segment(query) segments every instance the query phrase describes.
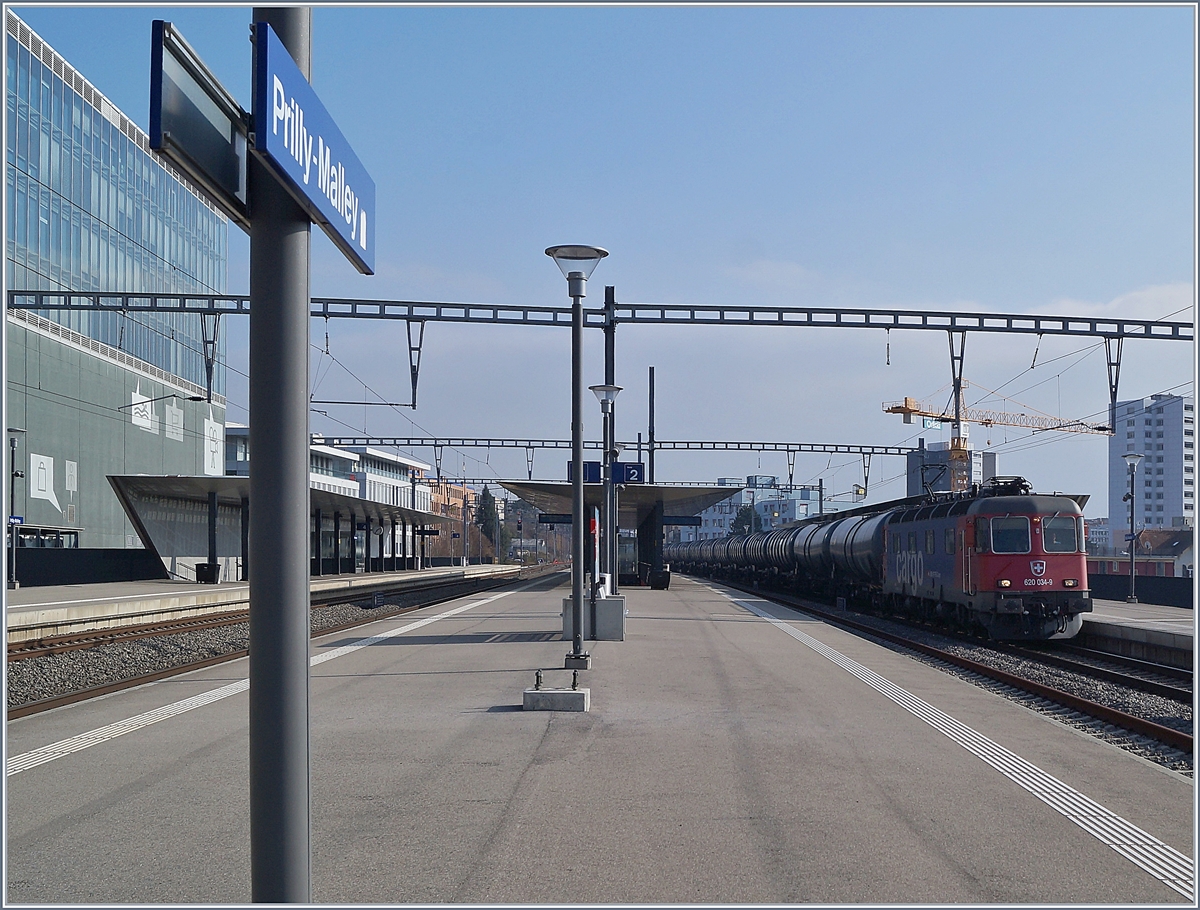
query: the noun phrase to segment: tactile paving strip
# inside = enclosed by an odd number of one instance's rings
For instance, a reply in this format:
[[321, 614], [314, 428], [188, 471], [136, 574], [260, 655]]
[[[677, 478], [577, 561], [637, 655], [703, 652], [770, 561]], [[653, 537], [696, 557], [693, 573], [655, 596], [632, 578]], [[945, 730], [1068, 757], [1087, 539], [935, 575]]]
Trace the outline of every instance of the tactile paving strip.
[[1027, 761], [888, 680], [784, 621], [772, 616], [751, 601], [740, 599], [722, 591], [732, 601], [771, 623], [873, 688], [951, 739], [1093, 836], [1189, 900], [1194, 900], [1195, 886], [1194, 864], [1191, 859]]
[[[161, 707], [13, 757], [6, 762], [7, 777], [80, 751], [250, 689], [246, 679]], [[476, 600], [444, 612], [424, 618], [378, 635], [369, 637], [312, 657], [309, 666], [315, 666], [425, 626], [437, 621], [489, 603], [524, 589], [524, 587], [510, 591], [501, 592], [481, 600]]]

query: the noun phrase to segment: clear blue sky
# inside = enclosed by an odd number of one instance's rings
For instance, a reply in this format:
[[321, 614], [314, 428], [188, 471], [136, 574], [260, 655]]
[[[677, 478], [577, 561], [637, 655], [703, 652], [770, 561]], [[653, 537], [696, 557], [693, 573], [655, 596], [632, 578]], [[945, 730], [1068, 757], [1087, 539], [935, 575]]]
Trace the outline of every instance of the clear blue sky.
[[[378, 275], [359, 277], [320, 233], [313, 234], [315, 295], [567, 305], [565, 282], [541, 250], [558, 242], [599, 243], [613, 254], [594, 274], [588, 304], [597, 305], [609, 283], [622, 301], [867, 306], [1190, 319], [1195, 267], [1195, 27], [1193, 7], [894, 7], [314, 8], [314, 86], [378, 184]], [[659, 438], [913, 444], [914, 432], [879, 406], [904, 396], [945, 399], [950, 366], [944, 334], [892, 332], [890, 366], [882, 331], [626, 327], [618, 331], [619, 437], [646, 429], [646, 366], [656, 365]], [[377, 434], [569, 436], [569, 338], [564, 330], [433, 326], [428, 331], [417, 413], [348, 408], [335, 416]], [[141, 126], [147, 125], [150, 21], [172, 19], [239, 101], [249, 105], [249, 8], [17, 8], [17, 13]], [[1085, 342], [1044, 339], [1032, 371], [1035, 337], [969, 336], [969, 403], [1000, 387], [1018, 401], [990, 398], [985, 406], [1016, 411], [1023, 404], [1072, 419], [1097, 414], [1108, 406], [1103, 352]], [[975, 428], [973, 442], [999, 450], [1001, 472], [1026, 474], [1039, 488], [1093, 493], [1088, 515], [1106, 515], [1106, 438]], [[330, 326], [330, 351], [370, 386], [394, 401], [407, 395], [403, 327], [340, 323]], [[1122, 398], [1192, 388], [1193, 351], [1182, 343], [1130, 342], [1122, 375]], [[659, 479], [698, 480], [757, 472], [786, 474], [784, 456], [662, 456]], [[475, 476], [525, 476], [524, 452], [446, 454], [444, 470]], [[795, 477], [843, 490], [862, 479], [858, 459], [799, 459]], [[363, 387], [314, 350], [320, 397], [358, 397]], [[872, 465], [872, 499], [904, 495], [900, 460]], [[246, 288], [246, 242], [233, 227], [229, 291]], [[599, 333], [588, 342], [588, 383], [602, 381]], [[562, 477], [562, 457], [542, 454], [535, 474]], [[230, 366], [245, 370], [244, 342], [232, 330]], [[247, 420], [238, 384], [232, 375], [232, 420]], [[314, 414], [313, 430], [346, 429]], [[597, 407], [587, 435], [600, 433]]]

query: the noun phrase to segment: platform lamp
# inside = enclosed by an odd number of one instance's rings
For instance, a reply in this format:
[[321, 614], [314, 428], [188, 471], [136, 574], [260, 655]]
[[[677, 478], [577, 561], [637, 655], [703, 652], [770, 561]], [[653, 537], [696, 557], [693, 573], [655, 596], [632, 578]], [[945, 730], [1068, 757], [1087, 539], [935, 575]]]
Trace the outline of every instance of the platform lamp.
[[25, 477], [25, 473], [17, 468], [17, 434], [23, 434], [26, 430], [19, 428], [9, 427], [10, 469], [10, 482], [9, 517], [8, 521], [10, 540], [10, 555], [8, 563], [8, 570], [7, 589], [12, 590], [19, 589], [19, 582], [16, 575], [16, 561], [18, 538], [18, 520], [14, 513], [15, 507], [15, 488], [17, 480]]
[[603, 459], [602, 540], [601, 555], [602, 559], [601, 572], [609, 574], [610, 594], [614, 593], [612, 587], [616, 572], [613, 558], [616, 518], [613, 502], [614, 481], [613, 474], [613, 464], [617, 453], [614, 451], [613, 428], [613, 412], [615, 400], [622, 387], [614, 385], [593, 385], [588, 388], [594, 393], [601, 405], [603, 425]]
[[564, 663], [565, 669], [589, 669], [591, 664], [590, 655], [583, 650], [583, 582], [585, 538], [583, 483], [583, 316], [581, 299], [585, 296], [586, 282], [600, 261], [608, 255], [607, 251], [598, 247], [583, 245], [559, 245], [547, 248], [544, 252], [556, 262], [568, 282], [568, 294], [572, 299], [572, 384], [571, 388], [572, 436], [572, 601], [573, 646]]
[[1129, 544], [1129, 593], [1127, 597], [1127, 603], [1138, 603], [1135, 591], [1135, 559], [1137, 535], [1134, 525], [1136, 496], [1135, 491], [1135, 478], [1137, 467], [1145, 455], [1133, 453], [1127, 453], [1123, 455], [1127, 465], [1130, 486], [1128, 494], [1123, 498], [1129, 500], [1130, 516], [1128, 540]]

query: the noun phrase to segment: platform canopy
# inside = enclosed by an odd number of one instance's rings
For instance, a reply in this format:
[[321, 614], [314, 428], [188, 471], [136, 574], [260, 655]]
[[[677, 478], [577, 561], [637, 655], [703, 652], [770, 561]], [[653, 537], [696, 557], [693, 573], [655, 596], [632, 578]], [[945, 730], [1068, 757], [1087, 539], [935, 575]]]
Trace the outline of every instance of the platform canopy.
[[[741, 487], [719, 486], [681, 486], [662, 484], [626, 484], [618, 490], [618, 526], [628, 528], [639, 528], [661, 502], [664, 516], [694, 516], [715, 504], [740, 492]], [[499, 481], [499, 485], [543, 512], [565, 514], [572, 512], [572, 484], [567, 482], [513, 481]], [[602, 506], [603, 484], [584, 484], [585, 511]]]
[[[208, 494], [216, 492], [219, 510], [218, 525], [222, 552], [237, 553], [241, 547], [239, 524], [243, 500], [252, 502], [249, 477], [238, 476], [109, 475], [108, 479], [143, 543], [161, 555], [207, 553]], [[433, 526], [462, 520], [431, 513], [312, 488], [310, 492], [310, 515], [319, 509], [326, 518], [339, 512], [347, 521], [352, 514], [356, 522], [370, 520], [377, 527], [403, 522], [410, 526]]]

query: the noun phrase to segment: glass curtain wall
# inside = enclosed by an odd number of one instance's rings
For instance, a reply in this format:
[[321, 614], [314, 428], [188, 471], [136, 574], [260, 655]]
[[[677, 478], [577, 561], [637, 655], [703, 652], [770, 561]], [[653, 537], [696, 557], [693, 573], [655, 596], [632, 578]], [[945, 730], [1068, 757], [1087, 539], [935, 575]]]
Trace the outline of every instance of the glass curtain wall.
[[[9, 289], [87, 292], [220, 294], [225, 292], [228, 227], [225, 217], [205, 203], [182, 179], [149, 151], [146, 136], [12, 14], [7, 12], [7, 168], [6, 255], [9, 261]], [[200, 316], [189, 314], [74, 311], [41, 311], [42, 316], [204, 387], [206, 381]], [[224, 331], [221, 327], [213, 392], [224, 395]]]

